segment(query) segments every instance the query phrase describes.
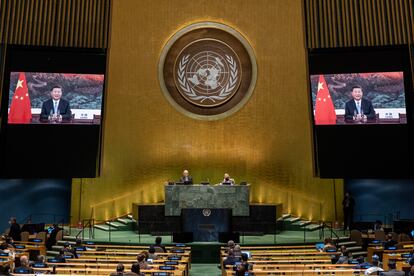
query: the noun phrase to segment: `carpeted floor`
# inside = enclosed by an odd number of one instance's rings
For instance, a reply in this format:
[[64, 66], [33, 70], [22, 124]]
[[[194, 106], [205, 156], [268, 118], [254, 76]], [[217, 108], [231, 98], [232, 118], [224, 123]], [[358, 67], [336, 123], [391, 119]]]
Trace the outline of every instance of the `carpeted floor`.
[[190, 272], [190, 276], [219, 276], [221, 275], [221, 271], [218, 267], [219, 264], [192, 264], [192, 266]]

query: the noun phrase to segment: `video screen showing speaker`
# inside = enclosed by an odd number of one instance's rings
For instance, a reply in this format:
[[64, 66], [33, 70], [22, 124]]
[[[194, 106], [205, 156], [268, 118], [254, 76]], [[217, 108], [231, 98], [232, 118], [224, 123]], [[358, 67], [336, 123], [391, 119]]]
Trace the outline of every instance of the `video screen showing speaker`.
[[332, 125], [355, 124], [359, 125], [368, 124], [407, 124], [406, 113], [404, 74], [403, 70], [398, 72], [373, 72], [353, 73], [331, 74], [318, 74], [310, 76], [312, 98], [314, 121], [315, 125]]
[[106, 49], [68, 48], [43, 47], [8, 45], [6, 51], [4, 67], [1, 106], [0, 153], [0, 177], [15, 178], [61, 178], [94, 177], [99, 175], [100, 161], [100, 146], [102, 125], [104, 112], [106, 60]]
[[40, 123], [48, 123], [57, 125], [62, 123], [81, 124], [100, 124], [104, 78], [103, 74], [50, 73], [40, 72], [11, 72], [8, 105], [8, 124], [15, 124]]
[[413, 121], [413, 106], [412, 79], [410, 59], [410, 49], [406, 44], [392, 47], [360, 47], [317, 49], [310, 49], [308, 53], [310, 119], [313, 126], [313, 134], [315, 175], [325, 178], [353, 178], [412, 177], [414, 170], [414, 156], [412, 144], [413, 130], [411, 125]]

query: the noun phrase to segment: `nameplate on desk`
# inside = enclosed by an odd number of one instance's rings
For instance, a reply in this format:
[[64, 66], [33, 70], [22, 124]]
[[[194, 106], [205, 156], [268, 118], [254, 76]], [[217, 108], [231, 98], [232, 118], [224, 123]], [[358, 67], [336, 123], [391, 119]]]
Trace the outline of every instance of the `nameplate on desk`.
[[29, 239], [29, 241], [33, 242], [40, 243], [44, 240], [41, 239], [33, 238], [34, 239]]
[[178, 261], [165, 261], [164, 264], [167, 265], [171, 266], [172, 265], [178, 265], [179, 264]]
[[159, 269], [162, 270], [173, 270], [177, 269], [173, 266], [169, 266], [165, 265], [166, 266], [159, 266]]
[[33, 266], [35, 268], [44, 268], [48, 267], [47, 264], [43, 263], [34, 263]]

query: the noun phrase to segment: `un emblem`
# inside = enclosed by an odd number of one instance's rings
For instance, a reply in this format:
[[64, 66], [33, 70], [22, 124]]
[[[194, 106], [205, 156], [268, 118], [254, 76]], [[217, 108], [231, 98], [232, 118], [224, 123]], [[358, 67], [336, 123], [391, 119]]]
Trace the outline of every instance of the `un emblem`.
[[203, 22], [188, 26], [175, 34], [165, 46], [161, 55], [159, 65], [159, 77], [161, 88], [168, 101], [178, 110], [184, 114], [197, 119], [215, 120], [228, 116], [239, 110], [248, 100], [252, 93], [256, 82], [256, 63], [253, 51], [243, 36], [235, 30], [225, 25], [211, 22]]
[[211, 209], [203, 209], [202, 212], [203, 216], [207, 217], [211, 215]]
[[174, 75], [177, 89], [186, 100], [198, 106], [209, 107], [220, 105], [231, 99], [237, 90], [240, 84], [242, 74], [238, 57], [231, 48], [219, 41], [206, 39], [194, 42], [186, 47], [178, 58], [178, 62], [175, 67]]

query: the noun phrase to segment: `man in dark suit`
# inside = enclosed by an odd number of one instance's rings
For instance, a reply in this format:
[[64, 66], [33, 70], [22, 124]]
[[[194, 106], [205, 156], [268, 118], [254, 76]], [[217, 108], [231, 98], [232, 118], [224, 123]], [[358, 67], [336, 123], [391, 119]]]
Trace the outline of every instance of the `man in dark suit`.
[[351, 91], [352, 99], [345, 103], [345, 121], [354, 121], [375, 120], [376, 118], [376, 114], [371, 102], [363, 97], [363, 92], [361, 86], [354, 86]]
[[14, 271], [14, 273], [19, 274], [34, 274], [34, 270], [29, 266], [29, 258], [26, 256], [24, 255], [20, 257], [20, 266], [15, 268]]
[[53, 86], [51, 92], [51, 99], [47, 100], [48, 101], [43, 102], [40, 116], [40, 120], [46, 121], [50, 119], [54, 121], [60, 121], [65, 120], [67, 121], [71, 119], [72, 115], [69, 102], [62, 98], [62, 87], [58, 86]]
[[184, 183], [186, 185], [191, 185], [193, 184], [193, 180], [191, 176], [190, 177], [189, 172], [188, 170], [184, 170], [181, 179], [180, 177], [180, 182]]
[[20, 226], [17, 222], [15, 217], [11, 217], [9, 222], [10, 224], [10, 228], [9, 235], [13, 240], [14, 241], [21, 241], [21, 230]]

